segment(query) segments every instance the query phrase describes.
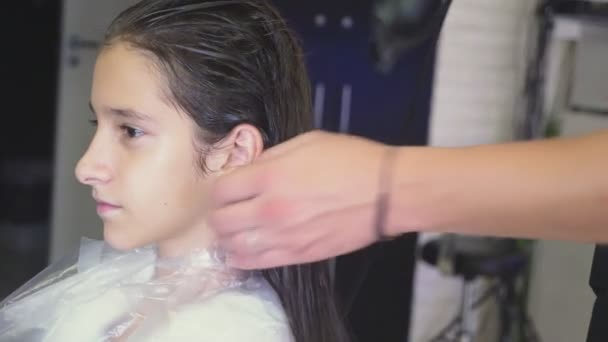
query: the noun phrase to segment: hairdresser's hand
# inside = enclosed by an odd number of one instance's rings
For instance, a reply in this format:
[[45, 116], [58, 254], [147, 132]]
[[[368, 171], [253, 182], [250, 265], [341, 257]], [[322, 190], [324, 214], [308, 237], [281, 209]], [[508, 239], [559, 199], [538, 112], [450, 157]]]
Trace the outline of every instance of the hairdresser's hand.
[[375, 226], [381, 160], [387, 148], [383, 145], [356, 137], [319, 132], [311, 132], [266, 151], [257, 162], [218, 179], [211, 188], [211, 200], [214, 207], [209, 218], [211, 227], [215, 229], [223, 246], [229, 254], [229, 263], [235, 267], [245, 269], [257, 269], [317, 261], [357, 250], [375, 242], [378, 238]]

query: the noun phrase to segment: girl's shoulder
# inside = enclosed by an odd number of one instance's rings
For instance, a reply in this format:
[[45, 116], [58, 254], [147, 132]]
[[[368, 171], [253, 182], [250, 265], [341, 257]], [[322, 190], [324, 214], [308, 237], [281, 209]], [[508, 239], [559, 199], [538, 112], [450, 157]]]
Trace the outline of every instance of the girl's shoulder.
[[176, 340], [193, 341], [223, 341], [227, 342], [256, 341], [281, 342], [294, 342], [289, 323], [279, 299], [273, 289], [262, 277], [249, 280], [255, 285], [245, 284], [244, 286], [223, 291], [213, 296], [200, 301], [183, 306], [171, 316], [166, 330], [160, 335], [164, 335], [159, 341], [163, 340], [170, 341]]
[[107, 247], [102, 241], [84, 240], [78, 252], [68, 256], [52, 264], [11, 295], [0, 304], [0, 341], [15, 338], [20, 341], [30, 341], [20, 336], [29, 336], [33, 334], [43, 336], [49, 341], [65, 341], [65, 339], [53, 339], [54, 336], [83, 336], [82, 340], [87, 340], [84, 336], [99, 334], [104, 325], [129, 306], [129, 298], [118, 284], [148, 280], [153, 271], [154, 254], [146, 249], [130, 253], [115, 253], [111, 255], [103, 251]]

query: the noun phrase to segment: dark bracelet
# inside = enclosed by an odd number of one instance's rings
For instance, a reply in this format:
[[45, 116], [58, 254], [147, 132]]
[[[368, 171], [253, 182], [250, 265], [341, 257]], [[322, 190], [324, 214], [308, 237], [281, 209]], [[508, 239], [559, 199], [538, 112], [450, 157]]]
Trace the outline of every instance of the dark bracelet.
[[393, 147], [387, 147], [387, 148], [381, 161], [379, 176], [379, 188], [376, 213], [376, 220], [375, 225], [377, 237], [379, 241], [385, 241], [391, 239], [390, 235], [386, 234], [386, 224], [390, 201], [390, 194], [392, 182], [394, 165], [397, 149]]

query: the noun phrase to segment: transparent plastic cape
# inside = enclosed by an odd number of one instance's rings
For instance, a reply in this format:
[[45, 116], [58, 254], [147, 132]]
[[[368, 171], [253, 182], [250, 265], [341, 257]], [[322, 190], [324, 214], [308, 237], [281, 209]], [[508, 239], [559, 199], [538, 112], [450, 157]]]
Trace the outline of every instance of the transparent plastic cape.
[[168, 259], [158, 258], [154, 246], [123, 252], [115, 251], [102, 241], [83, 240], [78, 253], [50, 266], [0, 303], [0, 342], [130, 341], [178, 341], [231, 342], [254, 341], [293, 342], [288, 322], [279, 300], [270, 285], [257, 273], [243, 272], [228, 268], [214, 249], [194, 251], [183, 257]]

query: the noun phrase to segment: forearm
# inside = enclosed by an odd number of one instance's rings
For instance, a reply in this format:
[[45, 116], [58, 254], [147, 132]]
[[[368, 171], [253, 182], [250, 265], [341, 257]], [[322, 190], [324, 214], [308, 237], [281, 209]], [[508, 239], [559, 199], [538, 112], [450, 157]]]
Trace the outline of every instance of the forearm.
[[417, 230], [427, 230], [468, 234], [604, 242], [608, 242], [608, 131], [579, 138], [450, 149], [438, 148], [401, 148], [395, 167], [388, 220], [388, 231], [395, 233]]

